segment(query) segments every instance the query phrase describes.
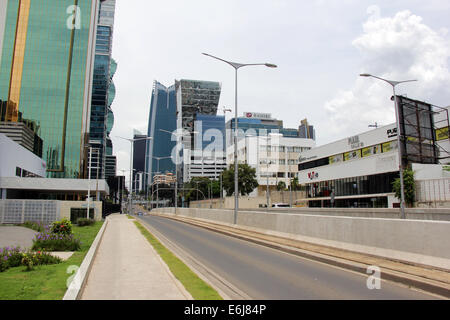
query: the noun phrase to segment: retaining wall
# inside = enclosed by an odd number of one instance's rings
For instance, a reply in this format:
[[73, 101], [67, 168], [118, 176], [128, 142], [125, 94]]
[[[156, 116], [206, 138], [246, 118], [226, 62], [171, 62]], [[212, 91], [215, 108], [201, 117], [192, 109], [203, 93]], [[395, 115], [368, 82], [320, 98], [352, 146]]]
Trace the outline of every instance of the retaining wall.
[[[375, 218], [340, 216], [279, 213], [258, 211], [239, 211], [237, 218], [237, 225], [267, 234], [271, 234], [313, 243], [399, 260], [442, 268], [450, 270], [450, 221], [415, 220], [409, 219], [404, 220], [396, 218]], [[177, 215], [219, 222], [229, 224], [233, 223], [233, 210], [186, 208], [177, 208]], [[153, 211], [168, 214], [174, 214], [174, 208], [162, 208]]]

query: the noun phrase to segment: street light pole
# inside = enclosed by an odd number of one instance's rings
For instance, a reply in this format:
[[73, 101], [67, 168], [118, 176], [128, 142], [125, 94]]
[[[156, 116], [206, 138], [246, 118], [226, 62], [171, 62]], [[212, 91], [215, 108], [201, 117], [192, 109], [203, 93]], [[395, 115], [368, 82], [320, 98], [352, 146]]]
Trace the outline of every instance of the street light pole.
[[403, 168], [402, 157], [401, 142], [400, 135], [401, 131], [400, 126], [399, 111], [399, 107], [397, 99], [395, 87], [399, 84], [409, 82], [413, 82], [418, 80], [393, 81], [386, 79], [369, 74], [360, 74], [360, 76], [365, 77], [372, 77], [383, 81], [388, 83], [392, 86], [395, 104], [396, 121], [397, 129], [397, 143], [399, 163], [400, 184], [401, 188], [401, 202], [400, 206], [401, 212], [401, 219], [406, 219], [405, 212], [405, 202], [404, 187]]
[[[171, 132], [167, 130], [161, 129], [159, 129], [160, 131], [165, 132], [170, 134], [175, 135], [176, 139], [176, 146], [175, 165], [175, 215], [177, 211], [178, 193], [178, 155], [179, 149], [178, 151], [179, 137], [181, 136], [185, 136], [183, 135], [185, 134], [176, 132], [178, 133]], [[192, 133], [194, 134], [198, 132], [193, 131]]]
[[129, 141], [131, 146], [130, 153], [130, 184], [129, 203], [129, 212], [127, 213], [131, 214], [132, 212], [132, 191], [133, 186], [132, 182], [133, 168], [133, 145], [135, 141], [147, 140], [151, 140], [154, 138], [152, 137], [147, 137], [143, 138], [131, 139], [120, 137], [118, 137], [118, 138]]
[[235, 191], [234, 189], [235, 199], [234, 217], [233, 221], [235, 225], [237, 222], [237, 216], [239, 204], [238, 174], [238, 157], [237, 153], [238, 149], [237, 145], [238, 141], [238, 80], [238, 71], [241, 67], [250, 66], [265, 66], [271, 68], [277, 68], [277, 66], [273, 64], [269, 63], [261, 63], [245, 64], [228, 61], [223, 59], [206, 53], [201, 53], [204, 55], [221, 61], [226, 63], [231, 66], [235, 69], [235, 121], [234, 144], [235, 144], [234, 149], [235, 182]]

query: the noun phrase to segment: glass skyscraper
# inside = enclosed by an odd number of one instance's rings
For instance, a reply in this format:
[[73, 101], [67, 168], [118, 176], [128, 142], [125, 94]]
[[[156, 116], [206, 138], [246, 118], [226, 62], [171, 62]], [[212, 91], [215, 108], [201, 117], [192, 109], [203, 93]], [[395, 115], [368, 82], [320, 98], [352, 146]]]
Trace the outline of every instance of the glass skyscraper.
[[92, 96], [89, 141], [90, 146], [99, 150], [91, 157], [96, 159], [95, 168], [92, 164], [91, 177], [97, 174], [97, 165], [99, 178], [105, 178], [106, 156], [112, 156], [112, 142], [109, 137], [113, 123], [113, 115], [111, 107], [115, 94], [115, 87], [112, 79], [117, 67], [117, 63], [111, 58], [115, 7], [116, 0], [104, 0], [100, 6], [99, 21], [97, 29], [93, 82], [92, 87]]
[[[191, 152], [194, 148], [194, 123], [197, 116], [202, 115], [216, 116], [221, 92], [221, 84], [217, 82], [196, 80], [183, 80], [176, 80], [174, 85], [168, 88], [160, 83], [155, 81], [152, 94], [148, 130], [148, 136], [154, 139], [147, 142], [146, 170], [152, 177], [158, 169], [158, 160], [154, 158], [170, 157], [175, 155], [175, 150], [177, 137], [168, 132], [175, 132], [179, 135], [178, 139], [182, 146], [179, 155], [177, 159], [180, 164], [177, 169], [173, 158], [163, 159], [159, 160], [159, 171], [163, 174], [167, 172], [175, 173], [178, 169], [177, 175], [179, 179], [185, 175], [186, 169], [181, 163], [186, 156], [191, 154]], [[214, 122], [213, 118], [208, 118], [208, 121]]]
[[[147, 134], [148, 137], [153, 137], [153, 139], [147, 141], [146, 160], [146, 171], [149, 177], [153, 177], [158, 168], [158, 160], [154, 158], [170, 157], [176, 145], [175, 136], [165, 131], [174, 132], [177, 128], [177, 107], [175, 86], [167, 87], [156, 81], [153, 86]], [[168, 172], [175, 173], [175, 163], [169, 158], [159, 160], [159, 172], [165, 173]]]
[[88, 140], [93, 65], [94, 61], [94, 44], [100, 1], [92, 0], [60, 0], [56, 1], [38, 0], [9, 0], [0, 2], [0, 17], [4, 17], [4, 24], [0, 23], [1, 48], [0, 73], [0, 100], [6, 101], [6, 113], [7, 121], [17, 121], [21, 112], [23, 119], [34, 121], [39, 128], [38, 133], [43, 140], [43, 158], [47, 163], [47, 176], [62, 178], [79, 178], [84, 176], [86, 155], [85, 150]]

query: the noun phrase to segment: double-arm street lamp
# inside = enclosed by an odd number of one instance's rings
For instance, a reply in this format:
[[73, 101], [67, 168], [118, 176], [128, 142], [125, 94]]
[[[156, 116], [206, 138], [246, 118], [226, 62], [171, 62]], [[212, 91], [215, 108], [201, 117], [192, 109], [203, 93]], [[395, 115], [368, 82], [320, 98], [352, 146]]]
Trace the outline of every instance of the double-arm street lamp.
[[[175, 215], [177, 211], [178, 193], [178, 158], [179, 152], [178, 147], [179, 139], [177, 138], [184, 136], [189, 136], [189, 134], [181, 132], [180, 133], [176, 132], [172, 132], [167, 130], [162, 129], [158, 129], [162, 132], [168, 133], [175, 136], [176, 138], [176, 156], [175, 154], [176, 159], [174, 159], [175, 163]], [[191, 133], [195, 134], [199, 132], [194, 131]]]
[[133, 213], [132, 212], [132, 187], [133, 163], [133, 146], [134, 142], [138, 141], [147, 140], [151, 140], [154, 138], [150, 137], [141, 138], [131, 139], [125, 138], [117, 136], [117, 138], [118, 138], [129, 141], [131, 146], [130, 153], [130, 188], [129, 207], [129, 214]]
[[399, 110], [395, 87], [402, 83], [418, 81], [416, 80], [394, 81], [385, 79], [380, 77], [365, 73], [364, 74], [360, 74], [360, 76], [365, 77], [372, 77], [383, 81], [388, 83], [392, 86], [393, 90], [394, 99], [395, 105], [396, 118], [397, 134], [397, 144], [399, 163], [400, 182], [401, 190], [401, 202], [400, 206], [401, 210], [401, 218], [405, 220], [405, 201], [404, 188], [403, 167], [402, 158], [401, 141], [400, 137], [401, 131], [400, 127]]
[[[157, 160], [157, 173], [162, 174], [159, 169], [159, 162], [160, 160], [172, 158], [171, 156], [166, 156], [168, 157], [152, 157], [152, 158]], [[157, 185], [157, 208], [159, 208], [159, 180], [158, 178]]]
[[248, 66], [265, 66], [271, 68], [277, 68], [276, 64], [266, 63], [257, 63], [245, 64], [228, 61], [223, 59], [206, 53], [201, 53], [204, 55], [218, 60], [226, 63], [231, 66], [235, 69], [235, 118], [234, 122], [235, 127], [234, 134], [234, 153], [235, 175], [235, 198], [234, 221], [233, 219], [235, 225], [237, 222], [237, 215], [239, 203], [238, 176], [238, 158], [237, 154], [238, 132], [238, 119], [237, 121], [238, 113], [238, 69]]

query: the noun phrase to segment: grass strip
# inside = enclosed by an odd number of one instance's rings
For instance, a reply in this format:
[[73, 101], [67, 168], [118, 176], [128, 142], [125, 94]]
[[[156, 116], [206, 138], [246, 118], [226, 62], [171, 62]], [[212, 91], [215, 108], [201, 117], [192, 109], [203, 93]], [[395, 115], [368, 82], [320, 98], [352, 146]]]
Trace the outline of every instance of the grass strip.
[[127, 213], [127, 218], [132, 220], [136, 219], [135, 218], [128, 214]]
[[81, 250], [76, 252], [67, 260], [59, 264], [38, 266], [32, 271], [25, 271], [26, 267], [14, 267], [0, 273], [0, 300], [61, 300], [67, 289], [66, 283], [69, 277], [74, 274], [70, 272], [69, 266], [80, 266], [91, 245], [103, 224], [103, 222], [97, 222], [91, 226], [80, 227], [74, 226], [73, 229], [74, 236], [81, 239]]
[[196, 300], [224, 300], [214, 289], [201, 279], [178, 258], [166, 248], [138, 221], [133, 221], [137, 227], [157, 252], [167, 265], [174, 276], [182, 283], [185, 288], [192, 296]]

